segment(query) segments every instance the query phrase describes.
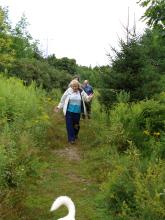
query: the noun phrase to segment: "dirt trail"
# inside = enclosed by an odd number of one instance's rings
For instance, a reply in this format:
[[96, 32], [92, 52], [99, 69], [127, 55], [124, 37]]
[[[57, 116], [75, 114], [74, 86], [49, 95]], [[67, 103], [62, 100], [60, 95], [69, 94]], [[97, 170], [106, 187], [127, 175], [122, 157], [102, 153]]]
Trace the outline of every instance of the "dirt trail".
[[[56, 212], [50, 213], [49, 210], [55, 198], [62, 195], [67, 195], [72, 199], [75, 204], [76, 208], [76, 219], [81, 220], [95, 220], [102, 219], [97, 217], [94, 198], [98, 191], [97, 185], [94, 183], [89, 174], [86, 161], [84, 158], [84, 152], [80, 143], [70, 146], [66, 144], [64, 148], [56, 148], [56, 146], [49, 148], [42, 152], [40, 159], [43, 166], [41, 171], [41, 175], [36, 184], [29, 185], [29, 193], [26, 199], [27, 213], [23, 213], [22, 219], [31, 220], [52, 220], [64, 217], [67, 213], [66, 207], [62, 207], [58, 210]], [[26, 218], [27, 215], [30, 218]]]
[[[73, 145], [69, 145], [66, 140], [66, 132], [64, 124], [64, 119], [58, 114], [51, 119], [54, 120], [53, 125], [50, 129], [48, 135], [48, 146], [43, 150], [39, 156], [42, 167], [40, 173], [40, 177], [35, 185], [33, 183], [29, 185], [29, 193], [27, 196], [26, 201], [27, 213], [24, 213], [22, 220], [54, 220], [63, 217], [67, 214], [66, 208], [62, 207], [54, 213], [49, 212], [51, 206], [55, 198], [62, 195], [66, 195], [70, 197], [75, 204], [76, 208], [76, 219], [81, 220], [101, 220], [97, 213], [96, 203], [94, 199], [98, 191], [98, 186], [91, 177], [89, 172], [88, 165], [89, 161], [87, 156], [90, 146], [85, 145], [90, 141], [86, 140], [87, 136], [84, 132], [87, 130], [84, 128], [85, 124], [81, 123], [82, 127], [81, 126], [80, 139]], [[26, 218], [27, 215], [30, 218]]]
[[95, 194], [97, 189], [90, 178], [86, 169], [85, 162], [83, 158], [84, 157], [83, 153], [80, 149], [80, 146], [72, 145], [73, 146], [69, 146], [62, 149], [56, 149], [51, 152], [55, 155], [56, 161], [56, 171], [59, 177], [58, 181], [56, 178], [56, 189], [54, 193], [56, 196], [63, 195], [67, 195], [71, 197], [74, 202], [76, 206], [76, 210], [77, 214], [76, 215], [79, 220], [90, 220], [97, 219], [97, 218], [94, 211], [95, 209], [94, 205], [95, 205], [91, 199]]
[[81, 159], [81, 157], [80, 153], [76, 147], [76, 146], [73, 145], [73, 146], [62, 148], [64, 149], [60, 149], [54, 150], [54, 153], [58, 156], [65, 158], [66, 158], [71, 161], [80, 161]]

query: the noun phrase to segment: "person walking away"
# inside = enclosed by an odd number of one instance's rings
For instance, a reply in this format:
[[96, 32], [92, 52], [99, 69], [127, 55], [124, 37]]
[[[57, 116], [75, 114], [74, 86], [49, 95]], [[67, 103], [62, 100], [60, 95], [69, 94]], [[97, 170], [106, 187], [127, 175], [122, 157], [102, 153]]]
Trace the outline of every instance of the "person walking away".
[[88, 96], [86, 92], [84, 90], [80, 89], [80, 83], [76, 80], [72, 80], [70, 84], [70, 86], [64, 93], [61, 98], [60, 102], [57, 107], [55, 107], [54, 111], [57, 112], [61, 109], [63, 109], [63, 112], [65, 116], [66, 125], [68, 140], [69, 143], [74, 144], [76, 139], [78, 138], [78, 136], [80, 128], [80, 116], [82, 112], [86, 115], [86, 111], [85, 102], [89, 102], [92, 98], [93, 96], [92, 94]]
[[[93, 92], [94, 94], [93, 89], [91, 85], [89, 85], [89, 81], [88, 80], [84, 80], [82, 87], [85, 92], [86, 92], [88, 96], [92, 95], [93, 98]], [[92, 118], [91, 117], [91, 112], [92, 98], [89, 102], [85, 102], [85, 103], [87, 114], [88, 119]], [[83, 114], [83, 118], [85, 118], [85, 114]]]

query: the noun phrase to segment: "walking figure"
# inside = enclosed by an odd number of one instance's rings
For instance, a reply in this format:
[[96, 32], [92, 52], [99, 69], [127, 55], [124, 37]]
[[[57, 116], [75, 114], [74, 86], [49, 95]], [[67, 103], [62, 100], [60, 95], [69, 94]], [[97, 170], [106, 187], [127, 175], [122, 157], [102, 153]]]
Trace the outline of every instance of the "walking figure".
[[82, 112], [85, 116], [87, 114], [86, 109], [85, 102], [90, 102], [93, 96], [93, 94], [87, 95], [87, 94], [83, 89], [82, 91], [80, 83], [76, 80], [72, 80], [69, 86], [70, 86], [64, 93], [61, 98], [60, 102], [57, 107], [55, 107], [54, 111], [57, 112], [61, 109], [63, 109], [63, 112], [65, 116], [66, 126], [68, 139], [69, 143], [74, 144], [76, 139], [78, 138], [78, 136], [80, 128], [80, 116]]
[[[93, 89], [91, 85], [89, 85], [89, 81], [88, 80], [84, 80], [82, 87], [82, 88], [87, 94], [87, 95], [91, 96], [92, 95], [93, 97]], [[91, 113], [92, 99], [88, 102], [85, 102], [86, 109], [87, 113], [87, 118], [90, 119], [91, 117]], [[81, 115], [84, 117], [82, 118], [85, 118], [85, 114]]]

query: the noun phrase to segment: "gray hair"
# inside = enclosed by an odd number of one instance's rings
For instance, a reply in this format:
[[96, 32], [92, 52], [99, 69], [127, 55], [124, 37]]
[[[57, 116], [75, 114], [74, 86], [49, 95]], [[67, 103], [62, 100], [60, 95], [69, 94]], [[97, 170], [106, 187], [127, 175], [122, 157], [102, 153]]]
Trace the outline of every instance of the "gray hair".
[[77, 84], [80, 89], [81, 85], [78, 81], [79, 80], [74, 80], [76, 79], [73, 80], [70, 82], [69, 87], [72, 87], [72, 85], [76, 84], [76, 86]]

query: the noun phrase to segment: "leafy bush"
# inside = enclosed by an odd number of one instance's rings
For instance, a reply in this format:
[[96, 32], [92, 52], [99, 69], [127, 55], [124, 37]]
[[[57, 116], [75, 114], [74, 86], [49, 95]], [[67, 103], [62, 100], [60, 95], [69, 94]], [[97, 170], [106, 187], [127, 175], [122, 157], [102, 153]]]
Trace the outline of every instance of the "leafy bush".
[[103, 109], [108, 113], [110, 110], [110, 109], [112, 106], [116, 101], [116, 91], [111, 89], [109, 89], [103, 88], [105, 89], [101, 89], [97, 90], [99, 91], [99, 94], [98, 99]]
[[37, 86], [41, 86], [42, 87], [48, 91], [50, 91], [54, 88], [60, 88], [62, 91], [67, 88], [68, 85], [71, 79], [71, 77], [66, 71], [62, 71], [58, 70], [51, 66], [45, 61], [43, 60], [42, 62], [38, 60], [32, 59], [18, 59], [20, 60], [16, 60], [10, 71], [9, 75], [18, 77], [23, 80], [25, 85], [29, 85], [34, 81], [35, 81]]
[[39, 89], [36, 89], [34, 84], [28, 87], [24, 86], [22, 81], [12, 78], [6, 79], [1, 74], [0, 79], [0, 137], [1, 135], [0, 144], [0, 191], [5, 193], [4, 198], [6, 197], [11, 189], [17, 189], [19, 186], [20, 195], [21, 197], [21, 189], [23, 189], [24, 184], [28, 179], [28, 177], [37, 175], [37, 171], [39, 164], [38, 157], [36, 156], [37, 152], [37, 147], [45, 146], [45, 140], [47, 129], [50, 124], [49, 117], [45, 110], [45, 105], [46, 105], [44, 92]]
[[109, 118], [109, 126], [105, 137], [105, 130], [101, 132], [103, 135], [102, 139], [106, 139], [105, 146], [98, 150], [94, 154], [97, 160], [94, 164], [97, 170], [98, 180], [101, 181], [100, 192], [97, 198], [100, 207], [100, 211], [106, 213], [109, 219], [118, 220], [134, 219], [137, 220], [156, 220], [165, 218], [164, 208], [165, 202], [165, 159], [165, 123], [164, 125], [165, 119], [164, 115], [165, 109], [164, 101], [165, 93], [162, 92], [153, 99], [142, 101], [135, 103], [127, 103], [129, 98], [129, 94], [122, 93], [117, 95], [119, 102], [111, 107]]
[[[110, 126], [111, 134], [109, 140], [113, 145], [114, 143], [120, 152], [126, 150], [129, 146], [131, 141], [132, 142], [145, 154], [149, 155], [155, 151], [160, 153], [159, 150], [163, 148], [164, 140], [164, 133], [165, 129], [164, 120], [165, 105], [158, 100], [148, 100], [146, 101], [142, 101], [138, 103], [126, 104], [128, 103], [122, 103], [116, 104], [112, 110], [111, 110], [110, 114], [111, 128]], [[162, 151], [161, 156], [165, 155]]]
[[130, 99], [130, 93], [128, 93], [124, 91], [119, 91], [121, 92], [117, 93], [116, 98], [117, 102], [120, 103], [128, 103]]
[[163, 161], [155, 161], [146, 163], [142, 163], [140, 159], [140, 154], [138, 150], [134, 147], [130, 147], [122, 158], [115, 155], [109, 156], [110, 166], [108, 178], [101, 186], [101, 193], [100, 197], [101, 201], [105, 205], [109, 218], [120, 220], [131, 219], [138, 219], [143, 220], [148, 219], [152, 220], [165, 219], [164, 207], [165, 201], [164, 186], [165, 176], [164, 165], [165, 165]]

